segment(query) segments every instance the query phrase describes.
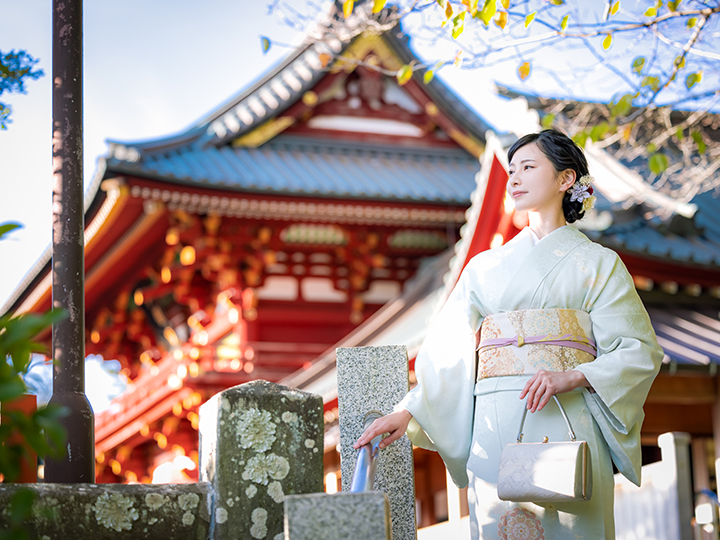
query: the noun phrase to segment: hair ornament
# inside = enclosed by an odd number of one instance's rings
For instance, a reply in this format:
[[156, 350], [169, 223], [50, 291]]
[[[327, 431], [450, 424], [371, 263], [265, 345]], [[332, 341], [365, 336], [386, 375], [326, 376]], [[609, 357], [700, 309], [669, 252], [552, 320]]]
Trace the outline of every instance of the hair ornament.
[[588, 212], [593, 208], [596, 198], [593, 194], [594, 190], [592, 185], [594, 178], [588, 174], [583, 176], [577, 180], [575, 182], [569, 190], [571, 202], [581, 202], [583, 212]]

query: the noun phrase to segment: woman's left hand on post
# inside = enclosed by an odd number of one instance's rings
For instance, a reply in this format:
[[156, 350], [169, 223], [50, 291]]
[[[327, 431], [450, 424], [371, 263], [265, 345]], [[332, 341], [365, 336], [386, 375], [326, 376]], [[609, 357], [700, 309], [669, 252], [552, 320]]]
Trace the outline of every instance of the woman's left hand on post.
[[368, 443], [377, 436], [386, 433], [390, 434], [382, 440], [379, 445], [380, 449], [384, 448], [401, 437], [406, 431], [410, 420], [412, 416], [407, 410], [403, 409], [382, 417], [374, 421], [365, 431], [353, 446], [356, 449]]

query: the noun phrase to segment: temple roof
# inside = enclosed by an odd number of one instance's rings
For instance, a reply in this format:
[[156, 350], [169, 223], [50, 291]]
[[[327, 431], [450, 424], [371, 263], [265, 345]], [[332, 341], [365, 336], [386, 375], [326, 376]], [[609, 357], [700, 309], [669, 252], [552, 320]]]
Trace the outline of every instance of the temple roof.
[[[345, 41], [333, 37], [301, 45], [271, 72], [181, 134], [145, 142], [111, 142], [104, 176], [131, 175], [173, 183], [236, 191], [322, 197], [468, 203], [487, 130], [492, 128], [436, 77], [424, 85], [422, 71], [416, 71], [410, 83], [402, 87], [386, 73], [380, 75], [382, 107], [363, 96], [368, 117], [337, 114], [320, 118], [325, 129], [296, 132], [318, 115], [322, 105], [345, 97], [346, 78], [366, 59], [379, 63], [381, 70], [395, 70], [418, 59], [410, 47], [409, 38], [398, 25], [383, 33], [360, 33]], [[434, 129], [442, 131], [435, 141], [428, 134]], [[360, 132], [355, 140], [347, 139], [347, 132]], [[386, 139], [371, 136], [388, 129]], [[327, 121], [341, 123], [327, 128]], [[360, 86], [372, 78], [366, 75]]]
[[127, 174], [236, 191], [361, 199], [467, 203], [475, 183], [474, 177], [479, 168], [478, 161], [462, 149], [415, 147], [389, 147], [371, 144], [340, 142], [324, 139], [281, 135], [257, 148], [223, 146], [219, 148], [211, 145], [204, 148], [186, 146], [147, 153], [142, 159], [134, 163], [113, 158], [108, 161], [108, 169], [117, 174]]

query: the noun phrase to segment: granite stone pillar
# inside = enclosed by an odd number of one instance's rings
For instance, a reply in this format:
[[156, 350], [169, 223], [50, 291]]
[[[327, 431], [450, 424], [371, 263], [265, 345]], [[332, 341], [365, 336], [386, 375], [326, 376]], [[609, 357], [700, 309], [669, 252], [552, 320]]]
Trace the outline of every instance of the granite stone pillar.
[[[384, 415], [392, 412], [394, 407], [409, 390], [407, 352], [405, 346], [383, 346], [379, 347], [337, 348], [337, 364], [342, 486], [344, 492], [349, 490], [358, 452], [352, 446], [362, 433], [365, 415], [371, 411], [378, 411]], [[390, 503], [392, 526], [392, 537], [396, 540], [414, 540], [416, 536], [414, 466], [412, 445], [407, 436], [403, 437], [378, 453], [374, 489], [387, 493]]]
[[261, 380], [257, 380], [228, 389], [214, 396], [200, 408], [200, 480], [210, 482], [214, 492], [214, 528], [211, 538], [215, 540], [235, 539], [264, 539], [279, 540], [283, 538], [284, 501], [285, 495], [323, 492], [323, 404], [322, 397]]
[[389, 499], [385, 493], [374, 491], [361, 493], [340, 493], [329, 495], [321, 493], [306, 495], [288, 496], [285, 501], [285, 540], [332, 540], [351, 539], [374, 540], [391, 540]]

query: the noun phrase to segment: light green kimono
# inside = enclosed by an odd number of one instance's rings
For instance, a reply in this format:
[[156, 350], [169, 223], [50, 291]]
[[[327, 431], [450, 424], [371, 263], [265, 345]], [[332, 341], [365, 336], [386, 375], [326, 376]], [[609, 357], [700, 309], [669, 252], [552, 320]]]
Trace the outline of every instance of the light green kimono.
[[[555, 230], [535, 245], [527, 228], [505, 245], [479, 254], [470, 261], [444, 306], [433, 321], [416, 360], [417, 386], [397, 405], [414, 415], [407, 432], [414, 444], [439, 452], [458, 487], [469, 485], [468, 496], [471, 507], [471, 529], [474, 538], [545, 540], [613, 538], [613, 479], [610, 459], [629, 480], [639, 485], [641, 461], [640, 431], [644, 415], [641, 410], [663, 357], [648, 316], [636, 292], [633, 281], [616, 253], [588, 240], [580, 231], [569, 225]], [[524, 309], [543, 309], [564, 308], [588, 311], [598, 352], [596, 361], [578, 366], [594, 389], [594, 393], [582, 388], [559, 396], [580, 440], [588, 441], [593, 462], [593, 495], [591, 501], [540, 506], [529, 503], [510, 503], [497, 499], [496, 486], [500, 448], [516, 439], [523, 403], [517, 397], [531, 374], [483, 379], [476, 383], [475, 336], [485, 315]], [[524, 442], [539, 441], [545, 435], [552, 440], [565, 440], [567, 429], [552, 401], [541, 411], [527, 417]]]

